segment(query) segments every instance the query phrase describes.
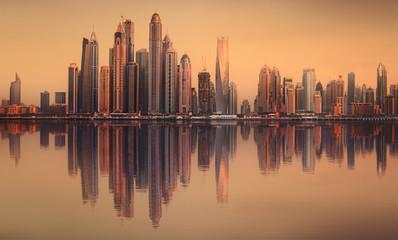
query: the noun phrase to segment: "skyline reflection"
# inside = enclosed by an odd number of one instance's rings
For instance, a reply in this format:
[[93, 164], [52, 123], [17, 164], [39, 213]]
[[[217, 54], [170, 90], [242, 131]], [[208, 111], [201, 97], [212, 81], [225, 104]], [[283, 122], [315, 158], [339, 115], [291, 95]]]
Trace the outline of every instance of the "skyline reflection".
[[[395, 123], [294, 123], [272, 122], [259, 124], [249, 123], [210, 123], [196, 124], [192, 123], [146, 122], [127, 123], [123, 122], [44, 122], [17, 121], [13, 122], [0, 122], [1, 140], [9, 142], [9, 154], [17, 169], [21, 163], [21, 142], [25, 134], [34, 134], [38, 132], [40, 142], [38, 146], [43, 150], [53, 147], [60, 151], [67, 150], [67, 174], [74, 178], [80, 175], [82, 204], [88, 204], [94, 208], [100, 195], [99, 188], [99, 177], [107, 178], [109, 193], [113, 195], [113, 206], [116, 216], [120, 218], [135, 218], [134, 201], [135, 191], [148, 193], [148, 216], [154, 228], [161, 226], [162, 208], [172, 204], [174, 194], [179, 187], [189, 188], [194, 169], [203, 172], [215, 171], [215, 203], [228, 205], [230, 184], [230, 163], [237, 154], [238, 145], [253, 139], [256, 145], [257, 154], [258, 173], [265, 176], [276, 175], [286, 166], [290, 166], [295, 161], [300, 161], [301, 172], [312, 174], [316, 173], [318, 162], [327, 159], [330, 164], [335, 164], [339, 167], [355, 171], [356, 164], [364, 155], [376, 153], [376, 174], [381, 177], [387, 173], [387, 156], [395, 157], [398, 152], [398, 144], [395, 137], [398, 133], [398, 129]], [[194, 156], [197, 156], [197, 163], [192, 162]]]

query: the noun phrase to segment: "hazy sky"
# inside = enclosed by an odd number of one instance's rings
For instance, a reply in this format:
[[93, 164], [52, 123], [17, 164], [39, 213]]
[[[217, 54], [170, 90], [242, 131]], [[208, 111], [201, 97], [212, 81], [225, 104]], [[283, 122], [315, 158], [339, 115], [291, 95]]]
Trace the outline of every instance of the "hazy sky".
[[148, 29], [152, 14], [157, 10], [163, 25], [163, 35], [168, 32], [180, 59], [185, 52], [190, 56], [192, 65], [192, 87], [197, 88], [197, 74], [203, 67], [202, 56], [206, 58], [206, 65], [214, 83], [217, 36], [228, 36], [230, 56], [230, 81], [237, 82], [238, 94], [238, 106], [244, 98], [248, 98], [253, 108], [253, 101], [257, 93], [258, 75], [263, 64], [278, 67], [282, 78], [286, 76], [292, 77], [295, 83], [301, 81], [302, 69], [308, 67], [315, 68], [317, 79], [324, 85], [331, 79], [337, 79], [340, 74], [347, 81], [347, 74], [352, 71], [356, 73], [356, 84], [366, 84], [376, 88], [376, 69], [381, 58], [388, 71], [388, 85], [398, 82], [398, 13], [398, 1], [350, 1], [338, 0], [330, 1], [308, 0], [277, 1], [255, 0], [236, 1], [230, 0], [176, 1], [124, 1], [120, 0], [106, 1], [48, 1], [0, 0], [0, 98], [9, 98], [9, 83], [14, 80], [17, 71], [22, 81], [22, 103], [39, 105], [41, 91], [50, 91], [50, 102], [54, 103], [54, 91], [67, 91], [67, 69], [70, 63], [77, 63], [80, 70], [82, 37], [90, 38], [93, 24], [99, 42], [100, 65], [108, 65], [108, 49], [112, 46], [114, 33], [122, 13], [135, 23], [135, 50], [148, 47], [149, 34]]

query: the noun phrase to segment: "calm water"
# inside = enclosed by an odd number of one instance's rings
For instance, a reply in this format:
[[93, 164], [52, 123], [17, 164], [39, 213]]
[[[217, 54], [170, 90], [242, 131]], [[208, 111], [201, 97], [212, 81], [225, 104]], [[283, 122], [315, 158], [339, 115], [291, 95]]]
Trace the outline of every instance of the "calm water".
[[218, 124], [206, 124], [158, 122], [127, 123], [123, 122], [28, 122], [0, 122], [1, 139], [0, 144], [0, 239], [398, 239], [398, 124], [388, 123], [310, 123]]

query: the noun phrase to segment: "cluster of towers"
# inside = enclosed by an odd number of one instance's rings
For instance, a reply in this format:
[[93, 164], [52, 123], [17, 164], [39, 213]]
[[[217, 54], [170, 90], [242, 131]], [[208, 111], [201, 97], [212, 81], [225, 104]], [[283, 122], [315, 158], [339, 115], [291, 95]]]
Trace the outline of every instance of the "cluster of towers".
[[[377, 115], [383, 113], [389, 115], [393, 115], [398, 112], [398, 84], [390, 86], [390, 94], [387, 94], [387, 72], [384, 65], [380, 63], [377, 69], [377, 77], [376, 100], [375, 99], [375, 91], [371, 88], [366, 88], [365, 84], [361, 87], [355, 85], [355, 73], [352, 72], [348, 73], [348, 90], [346, 91], [343, 77], [340, 74], [337, 80], [330, 80], [327, 84], [325, 90], [320, 82], [316, 82], [315, 69], [308, 68], [303, 70], [302, 81], [294, 85], [291, 78], [284, 77], [282, 83], [279, 71], [276, 67], [270, 68], [266, 65], [260, 70], [258, 88], [258, 92], [254, 104], [254, 112], [258, 114], [269, 113], [282, 113], [288, 115], [303, 112], [311, 112], [319, 114], [324, 113], [324, 114], [341, 115], [345, 114], [354, 115]], [[245, 99], [241, 107], [243, 113], [247, 113], [250, 106]]]
[[80, 71], [74, 62], [69, 67], [68, 103], [68, 113], [101, 113], [107, 115], [111, 114], [136, 113], [153, 115], [162, 114], [188, 113], [199, 114], [211, 114], [217, 111], [223, 114], [236, 114], [236, 84], [229, 84], [229, 71], [228, 38], [218, 38], [216, 74], [217, 93], [210, 81], [210, 74], [204, 70], [199, 73], [199, 95], [192, 86], [191, 60], [185, 53], [180, 60], [168, 33], [163, 39], [161, 18], [156, 12], [152, 17], [149, 26], [149, 51], [142, 49], [138, 50], [134, 60], [134, 24], [130, 19], [120, 22], [114, 35], [114, 45], [109, 51], [109, 66], [101, 66], [99, 72], [98, 63], [98, 42], [93, 30], [90, 40], [83, 38], [82, 62]]

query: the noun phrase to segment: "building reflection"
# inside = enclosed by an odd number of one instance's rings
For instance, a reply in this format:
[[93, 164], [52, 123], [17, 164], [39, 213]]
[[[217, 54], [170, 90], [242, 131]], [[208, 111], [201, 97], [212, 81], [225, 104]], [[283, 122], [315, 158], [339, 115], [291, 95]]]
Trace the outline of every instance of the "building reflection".
[[[313, 122], [292, 123], [278, 122], [248, 123], [233, 124], [229, 123], [213, 123], [193, 124], [189, 122], [174, 123], [170, 122], [92, 122], [88, 121], [64, 122], [0, 122], [0, 132], [2, 141], [8, 141], [10, 158], [14, 161], [16, 167], [21, 164], [21, 142], [23, 134], [35, 134], [40, 143], [40, 147], [46, 150], [53, 144], [50, 140], [54, 139], [54, 147], [61, 150], [67, 146], [67, 174], [72, 177], [79, 177], [81, 182], [82, 202], [94, 208], [100, 195], [99, 188], [99, 176], [107, 181], [109, 193], [113, 195], [113, 206], [116, 216], [122, 219], [134, 219], [134, 194], [148, 194], [148, 214], [154, 228], [161, 226], [162, 208], [171, 204], [178, 188], [188, 188], [195, 178], [192, 156], [197, 156], [197, 171], [208, 172], [213, 166], [215, 172], [216, 202], [222, 204], [228, 203], [229, 191], [230, 163], [238, 153], [238, 143], [242, 141], [253, 141], [249, 136], [252, 131], [257, 149], [257, 163], [261, 175], [277, 174], [287, 165], [299, 166], [300, 170], [306, 173], [314, 173], [320, 166], [319, 162], [326, 158], [329, 163], [353, 171], [364, 156], [376, 156], [376, 172], [378, 176], [385, 176], [387, 168], [387, 158], [396, 156], [398, 152], [398, 143], [395, 137], [398, 133], [397, 123], [343, 123], [329, 122], [325, 123]], [[237, 137], [239, 128], [241, 140]]]

